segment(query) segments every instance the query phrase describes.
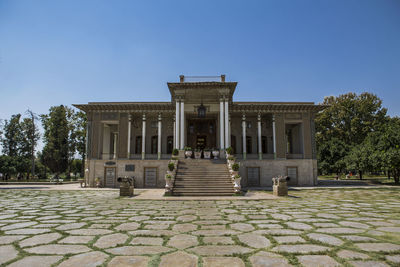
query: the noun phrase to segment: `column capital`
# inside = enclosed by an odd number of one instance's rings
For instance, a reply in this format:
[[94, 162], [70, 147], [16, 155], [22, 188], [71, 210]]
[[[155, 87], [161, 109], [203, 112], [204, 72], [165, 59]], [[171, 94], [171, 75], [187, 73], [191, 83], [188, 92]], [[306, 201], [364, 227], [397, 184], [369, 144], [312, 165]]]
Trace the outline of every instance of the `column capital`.
[[261, 113], [258, 113], [257, 118], [258, 121], [261, 121]]
[[162, 116], [160, 112], [158, 115], [158, 120], [161, 121], [162, 120]]
[[243, 112], [242, 119], [244, 122], [246, 120], [246, 116]]
[[146, 114], [143, 114], [142, 119], [144, 122], [146, 119]]

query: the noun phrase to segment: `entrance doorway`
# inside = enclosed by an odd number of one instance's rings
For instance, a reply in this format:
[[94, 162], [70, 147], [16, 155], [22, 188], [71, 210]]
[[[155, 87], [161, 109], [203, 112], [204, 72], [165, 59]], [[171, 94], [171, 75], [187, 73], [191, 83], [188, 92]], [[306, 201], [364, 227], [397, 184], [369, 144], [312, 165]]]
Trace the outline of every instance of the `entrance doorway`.
[[211, 119], [195, 118], [188, 120], [187, 133], [187, 145], [194, 149], [199, 149], [203, 150], [207, 148], [208, 149], [216, 148], [216, 119]]

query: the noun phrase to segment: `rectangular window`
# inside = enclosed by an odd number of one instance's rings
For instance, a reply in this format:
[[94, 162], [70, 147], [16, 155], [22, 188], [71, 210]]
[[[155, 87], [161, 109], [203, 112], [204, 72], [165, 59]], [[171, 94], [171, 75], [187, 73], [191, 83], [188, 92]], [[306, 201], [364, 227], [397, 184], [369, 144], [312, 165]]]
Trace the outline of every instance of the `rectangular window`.
[[135, 154], [141, 154], [142, 150], [141, 152], [142, 148], [142, 136], [137, 136], [136, 139]]
[[157, 149], [158, 141], [158, 136], [152, 136], [151, 141], [151, 154], [157, 154], [157, 151], [158, 147]]

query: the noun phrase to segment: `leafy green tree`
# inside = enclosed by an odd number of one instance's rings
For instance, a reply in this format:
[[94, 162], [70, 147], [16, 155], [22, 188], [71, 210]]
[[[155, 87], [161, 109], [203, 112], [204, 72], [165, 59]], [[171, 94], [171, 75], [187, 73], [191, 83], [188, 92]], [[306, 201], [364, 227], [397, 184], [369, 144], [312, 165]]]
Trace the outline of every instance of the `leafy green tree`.
[[68, 166], [69, 150], [69, 131], [67, 117], [67, 112], [66, 108], [62, 105], [58, 106], [54, 106], [49, 109], [49, 114], [41, 115], [42, 122], [44, 130], [44, 147], [42, 153], [43, 157], [43, 161], [50, 169], [50, 170], [58, 175], [66, 171]]
[[87, 118], [85, 113], [80, 111], [75, 113], [75, 135], [76, 149], [82, 160], [81, 169], [80, 173], [82, 178], [84, 174], [85, 165], [86, 151], [86, 140], [87, 122]]
[[318, 147], [318, 154], [317, 154], [320, 171], [325, 174], [334, 173], [338, 175], [343, 172], [346, 166], [344, 159], [348, 152], [348, 147], [343, 141], [335, 137], [322, 143]]
[[375, 141], [374, 145], [375, 151], [372, 156], [377, 167], [381, 166], [381, 169], [390, 171], [393, 175], [396, 184], [399, 184], [400, 170], [400, 119], [397, 117], [390, 119], [385, 125], [382, 131], [374, 134], [369, 137]]
[[[382, 107], [382, 100], [375, 95], [370, 93], [363, 93], [359, 95], [352, 93], [347, 93], [337, 97], [333, 96], [326, 97], [322, 103], [327, 106], [322, 112], [318, 113], [315, 120], [316, 124], [316, 138], [318, 158], [320, 159], [319, 164], [320, 172], [330, 168], [326, 166], [336, 163], [342, 167], [346, 164], [344, 158], [357, 146], [361, 144], [369, 133], [381, 130], [387, 119], [386, 114], [387, 110]], [[331, 153], [327, 152], [328, 149], [333, 149]], [[338, 166], [332, 166], [336, 169], [339, 169]], [[336, 144], [340, 147], [335, 148]]]
[[76, 178], [78, 173], [80, 174], [81, 173], [82, 165], [83, 160], [79, 159], [74, 159], [72, 162], [72, 163], [71, 167], [72, 165], [71, 171], [74, 175], [75, 179]]
[[9, 179], [9, 178], [17, 173], [17, 167], [16, 169], [17, 163], [17, 159], [13, 157], [11, 157], [7, 155], [0, 155], [0, 173], [4, 174], [3, 175], [3, 179]]
[[4, 154], [11, 157], [15, 157], [20, 156], [21, 144], [23, 138], [22, 131], [20, 123], [21, 114], [16, 114], [11, 116], [10, 120], [5, 120], [3, 131], [4, 131], [1, 141]]
[[21, 130], [21, 136], [22, 138], [20, 146], [20, 155], [22, 158], [21, 163], [23, 163], [21, 166], [24, 171], [27, 171], [28, 175], [27, 174], [27, 179], [29, 179], [29, 175], [31, 172], [34, 176], [34, 167], [35, 153], [34, 155], [36, 144], [40, 138], [40, 134], [38, 129], [35, 124], [33, 118], [24, 118], [20, 124]]

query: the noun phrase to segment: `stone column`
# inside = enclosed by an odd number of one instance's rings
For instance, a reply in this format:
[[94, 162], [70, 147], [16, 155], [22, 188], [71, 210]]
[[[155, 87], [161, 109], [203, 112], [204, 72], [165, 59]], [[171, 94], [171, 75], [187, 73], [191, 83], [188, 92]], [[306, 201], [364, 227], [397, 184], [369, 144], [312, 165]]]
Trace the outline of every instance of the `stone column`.
[[243, 114], [242, 119], [242, 141], [243, 147], [242, 151], [243, 155], [243, 159], [245, 160], [247, 156], [246, 141], [246, 118], [245, 114]]
[[130, 113], [128, 116], [128, 129], [127, 146], [127, 159], [130, 159], [130, 155], [131, 143], [131, 123], [132, 117]]
[[115, 132], [112, 134], [114, 134], [114, 138], [113, 149], [113, 159], [116, 159], [117, 157], [117, 134], [119, 133]]
[[173, 117], [173, 148], [175, 149], [177, 148], [176, 141], [176, 124], [175, 117]]
[[158, 117], [158, 134], [157, 151], [158, 159], [161, 159], [161, 133], [162, 121], [161, 114], [159, 114]]
[[185, 102], [181, 101], [180, 112], [180, 146], [182, 150], [184, 149], [185, 145], [185, 120], [184, 107], [184, 103]]
[[224, 111], [225, 119], [225, 146], [226, 148], [230, 147], [229, 138], [230, 133], [229, 132], [229, 102], [227, 98], [225, 101], [225, 107]]
[[273, 113], [272, 118], [272, 123], [273, 139], [273, 151], [274, 159], [276, 159], [276, 129], [275, 120], [275, 116]]
[[146, 116], [147, 115], [143, 114], [142, 123], [142, 160], [146, 159], [145, 158], [146, 140]]
[[225, 149], [224, 138], [224, 103], [223, 99], [220, 99], [220, 150], [224, 150]]
[[261, 119], [261, 114], [258, 114], [258, 118], [257, 116], [258, 122], [257, 121], [258, 129], [258, 148], [259, 160], [262, 160], [263, 151], [262, 150], [262, 136]]
[[312, 159], [312, 144], [311, 125], [311, 117], [309, 113], [303, 113], [302, 116], [302, 120], [303, 120], [302, 124], [303, 136], [303, 158], [306, 159]]
[[180, 149], [180, 143], [179, 132], [180, 127], [179, 123], [180, 119], [180, 104], [178, 100], [176, 100], [176, 105], [175, 122], [175, 135], [174, 133], [175, 147], [176, 149]]

